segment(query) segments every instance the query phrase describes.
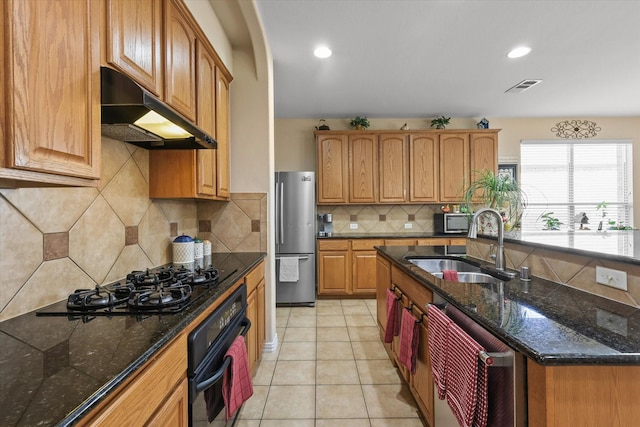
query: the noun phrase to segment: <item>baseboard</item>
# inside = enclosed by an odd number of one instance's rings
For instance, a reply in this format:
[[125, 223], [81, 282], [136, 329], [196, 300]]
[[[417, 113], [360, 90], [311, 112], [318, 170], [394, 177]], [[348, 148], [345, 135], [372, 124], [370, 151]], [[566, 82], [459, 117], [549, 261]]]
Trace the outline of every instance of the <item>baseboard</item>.
[[276, 351], [278, 343], [278, 337], [277, 333], [274, 334], [274, 338], [271, 342], [265, 341], [265, 342], [263, 346], [263, 353], [272, 353]]

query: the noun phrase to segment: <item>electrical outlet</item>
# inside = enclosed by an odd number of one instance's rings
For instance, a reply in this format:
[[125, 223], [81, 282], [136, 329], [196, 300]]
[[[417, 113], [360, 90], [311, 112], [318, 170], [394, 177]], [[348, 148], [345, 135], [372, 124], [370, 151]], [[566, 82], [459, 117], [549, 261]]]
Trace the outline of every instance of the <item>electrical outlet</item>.
[[596, 282], [600, 284], [627, 291], [627, 273], [623, 271], [617, 270], [612, 269], [599, 266], [596, 266]]
[[412, 229], [413, 225], [412, 223], [405, 223], [404, 226], [405, 229]]
[[350, 223], [350, 229], [358, 229], [358, 224], [356, 223]]

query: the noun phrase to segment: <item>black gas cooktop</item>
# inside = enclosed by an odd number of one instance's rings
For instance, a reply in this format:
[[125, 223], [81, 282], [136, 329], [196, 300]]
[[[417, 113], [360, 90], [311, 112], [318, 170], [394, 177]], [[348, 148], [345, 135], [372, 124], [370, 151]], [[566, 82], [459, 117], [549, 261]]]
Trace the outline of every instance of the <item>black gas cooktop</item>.
[[69, 295], [66, 302], [66, 310], [63, 304], [55, 304], [35, 313], [39, 316], [67, 316], [73, 319], [77, 319], [96, 316], [169, 314], [181, 312], [191, 303], [209, 291], [236, 271], [225, 272], [224, 277], [220, 277], [220, 272], [212, 266], [191, 268], [184, 265], [168, 265], [150, 269], [130, 272], [123, 280], [90, 289], [78, 289]]

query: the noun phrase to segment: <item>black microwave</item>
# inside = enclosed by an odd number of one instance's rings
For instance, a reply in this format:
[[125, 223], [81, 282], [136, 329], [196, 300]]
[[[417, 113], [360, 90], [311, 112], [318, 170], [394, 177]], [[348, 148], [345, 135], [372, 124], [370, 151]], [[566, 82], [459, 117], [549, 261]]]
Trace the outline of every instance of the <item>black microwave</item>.
[[466, 213], [434, 213], [434, 232], [437, 234], [464, 234], [468, 233], [470, 216]]

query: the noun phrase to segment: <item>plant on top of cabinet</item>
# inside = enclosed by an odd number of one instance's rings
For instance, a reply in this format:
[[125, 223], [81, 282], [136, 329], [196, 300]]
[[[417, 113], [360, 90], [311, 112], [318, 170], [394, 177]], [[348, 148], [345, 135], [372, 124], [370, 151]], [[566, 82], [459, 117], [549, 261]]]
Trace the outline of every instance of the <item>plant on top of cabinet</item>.
[[358, 130], [366, 129], [370, 126], [370, 122], [366, 117], [357, 116], [351, 120], [349, 124], [349, 126]]
[[432, 120], [431, 121], [430, 127], [432, 128], [441, 129], [445, 129], [446, 125], [448, 125], [451, 118], [446, 118], [445, 116], [441, 116]]

